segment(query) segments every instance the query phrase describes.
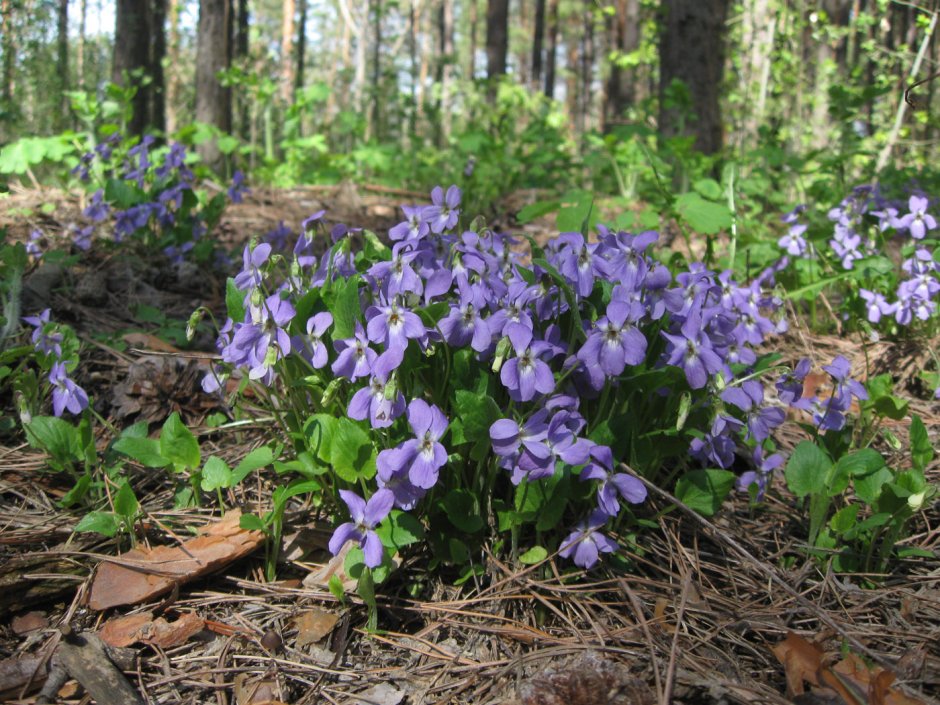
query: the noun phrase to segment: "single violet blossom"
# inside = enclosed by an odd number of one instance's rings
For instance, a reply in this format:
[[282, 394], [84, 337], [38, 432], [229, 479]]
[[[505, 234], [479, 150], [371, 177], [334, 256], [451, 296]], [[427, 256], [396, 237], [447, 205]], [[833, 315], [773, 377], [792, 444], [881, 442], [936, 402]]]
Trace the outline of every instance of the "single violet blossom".
[[328, 360], [328, 352], [322, 338], [333, 323], [333, 318], [331, 313], [327, 312], [321, 312], [309, 318], [306, 324], [306, 330], [310, 347], [310, 363], [314, 369], [319, 369], [325, 366]]
[[537, 393], [548, 394], [554, 390], [555, 382], [551, 369], [540, 357], [551, 350], [551, 345], [544, 341], [534, 341], [532, 330], [523, 323], [511, 323], [507, 328], [508, 336], [516, 355], [504, 363], [500, 371], [500, 379], [514, 401], [531, 401]]
[[912, 195], [909, 199], [909, 213], [900, 217], [897, 221], [897, 229], [900, 231], [907, 230], [915, 240], [923, 240], [927, 232], [937, 228], [937, 221], [932, 215], [926, 212], [929, 204], [928, 198], [920, 196]]
[[576, 565], [586, 570], [591, 568], [598, 562], [600, 553], [611, 553], [617, 550], [618, 544], [603, 534], [600, 530], [609, 518], [602, 510], [595, 510], [587, 519], [579, 523], [575, 531], [571, 532], [561, 543], [559, 555], [564, 558], [572, 558]]
[[88, 405], [89, 401], [85, 391], [67, 376], [65, 362], [54, 362], [47, 377], [53, 388], [52, 392], [53, 410], [55, 416], [60, 417], [66, 409], [74, 415], [80, 414]]
[[384, 555], [384, 548], [380, 538], [374, 528], [388, 516], [394, 504], [394, 495], [389, 489], [378, 489], [367, 502], [354, 492], [347, 490], [339, 490], [339, 494], [348, 507], [352, 521], [341, 524], [333, 533], [328, 546], [331, 553], [337, 556], [347, 541], [355, 541], [363, 551], [365, 565], [371, 569], [381, 565]]
[[333, 374], [353, 380], [370, 375], [373, 364], [378, 356], [375, 350], [371, 349], [365, 331], [360, 323], [356, 321], [356, 327], [354, 336], [350, 338], [334, 341], [334, 347], [339, 354], [331, 367]]

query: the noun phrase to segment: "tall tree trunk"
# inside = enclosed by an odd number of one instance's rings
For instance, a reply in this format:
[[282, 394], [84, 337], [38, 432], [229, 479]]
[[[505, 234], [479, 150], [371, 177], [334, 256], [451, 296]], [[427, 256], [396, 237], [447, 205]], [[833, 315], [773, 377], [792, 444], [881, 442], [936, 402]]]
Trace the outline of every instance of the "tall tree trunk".
[[174, 134], [179, 126], [177, 108], [179, 101], [180, 88], [178, 71], [174, 69], [180, 65], [180, 35], [179, 28], [180, 0], [169, 0], [168, 12], [169, 20], [169, 40], [167, 44], [167, 54], [168, 64], [171, 68], [166, 79], [164, 110], [166, 130], [168, 135]]
[[280, 51], [280, 95], [283, 101], [291, 102], [294, 84], [294, 54], [293, 50], [294, 32], [295, 6], [294, 0], [283, 0], [282, 7], [282, 25]]
[[487, 78], [492, 81], [506, 74], [508, 46], [508, 14], [509, 4], [508, 0], [487, 0], [487, 35], [486, 40], [487, 62]]
[[[663, 25], [659, 44], [660, 66], [660, 134], [666, 137], [682, 134], [695, 135], [695, 147], [705, 153], [714, 153], [722, 147], [723, 139], [719, 99], [725, 53], [725, 26], [730, 0], [664, 0]], [[690, 93], [692, 117], [683, 114], [682, 107], [670, 104], [667, 100], [670, 87], [675, 80], [683, 82]]]
[[454, 26], [453, 0], [441, 0], [439, 11], [439, 42], [438, 72], [437, 79], [440, 86], [440, 98], [438, 106], [438, 126], [436, 130], [435, 139], [437, 145], [441, 146], [450, 134], [452, 119], [450, 104], [454, 46], [453, 40]]
[[295, 80], [294, 87], [295, 91], [301, 90], [305, 85], [306, 39], [308, 0], [298, 0], [299, 10], [296, 46], [296, 59]]
[[[229, 56], [230, 5], [228, 0], [200, 0], [198, 28], [196, 66], [196, 120], [212, 125], [226, 133], [231, 131], [231, 107], [230, 90], [222, 85], [217, 77], [219, 71], [226, 69]], [[198, 150], [204, 161], [213, 169], [219, 170], [223, 163], [222, 155], [215, 141], [211, 140], [199, 145]]]
[[[249, 60], [249, 5], [248, 0], [237, 0], [237, 17], [235, 21], [235, 34], [233, 44], [233, 62], [243, 69], [247, 69]], [[233, 92], [233, 100], [237, 106], [237, 118], [238, 122], [237, 129], [243, 139], [247, 138], [251, 132], [251, 112], [250, 107], [251, 101], [243, 87], [237, 93]]]
[[566, 107], [570, 124], [576, 134], [580, 134], [584, 128], [581, 123], [582, 113], [579, 107], [581, 97], [579, 93], [580, 80], [579, 43], [577, 36], [573, 37], [566, 33], [565, 42], [567, 50], [566, 63]]
[[59, 0], [57, 20], [57, 63], [56, 68], [59, 80], [60, 97], [59, 116], [57, 123], [58, 129], [64, 129], [69, 109], [69, 102], [65, 93], [69, 90], [70, 84], [69, 77], [68, 44], [68, 0]]
[[2, 97], [4, 101], [4, 108], [8, 111], [12, 111], [12, 101], [14, 90], [14, 76], [16, 47], [14, 23], [14, 12], [12, 0], [2, 0], [0, 7], [0, 19], [2, 19], [2, 30], [0, 38], [2, 41], [3, 59], [2, 82]]
[[410, 62], [410, 88], [411, 108], [409, 116], [409, 128], [410, 138], [416, 137], [418, 108], [417, 97], [418, 69], [417, 46], [417, 27], [416, 4], [417, 0], [409, 0], [409, 31], [408, 46]]
[[152, 4], [151, 25], [151, 41], [150, 68], [149, 72], [152, 77], [152, 82], [150, 88], [150, 123], [154, 129], [162, 133], [166, 130], [166, 111], [165, 80], [163, 64], [166, 54], [167, 47], [166, 36], [166, 22], [167, 0], [151, 0]]
[[581, 59], [581, 90], [580, 113], [580, 132], [583, 136], [584, 131], [589, 128], [591, 124], [593, 96], [593, 84], [594, 56], [595, 51], [594, 40], [594, 15], [592, 7], [589, 2], [584, 8], [584, 32], [582, 36], [583, 48]]
[[80, 91], [85, 89], [85, 55], [87, 12], [87, 0], [81, 0], [80, 5], [80, 11], [79, 34], [76, 50], [76, 67], [77, 85]]
[[367, 129], [367, 134], [381, 141], [383, 131], [381, 107], [381, 55], [380, 51], [382, 42], [382, 19], [383, 9], [381, 0], [369, 0], [372, 11], [373, 29], [371, 93], [371, 108], [370, 115], [371, 129]]
[[545, 24], [546, 4], [545, 0], [536, 0], [533, 46], [532, 51], [532, 71], [531, 82], [534, 88], [538, 88], [541, 82], [543, 59], [542, 55], [545, 30]]
[[149, 123], [149, 89], [142, 79], [142, 74], [150, 71], [150, 29], [149, 24], [150, 0], [116, 0], [114, 52], [112, 67], [112, 81], [116, 84], [128, 87], [136, 87], [136, 93], [132, 101], [133, 114], [127, 129], [130, 134], [142, 135]]
[[[515, 78], [518, 85], [523, 86], [527, 85], [530, 78], [529, 67], [530, 51], [528, 51], [524, 42], [520, 42], [517, 48], [516, 61], [516, 73]], [[528, 5], [528, 1], [516, 3], [517, 11], [518, 29], [523, 37], [528, 37], [532, 32]]]
[[478, 48], [478, 42], [479, 0], [469, 0], [469, 56], [467, 76], [470, 80], [474, 80], [476, 76], [476, 55]]
[[557, 54], [557, 48], [559, 25], [559, 0], [548, 0], [548, 17], [546, 58], [545, 67], [545, 73], [544, 94], [550, 99], [554, 98], [556, 76]]
[[621, 66], [621, 58], [639, 48], [640, 34], [639, 0], [616, 0], [615, 13], [612, 18], [612, 45], [610, 68], [605, 99], [605, 123], [614, 122], [621, 117], [626, 108], [634, 104], [636, 97], [636, 72]]

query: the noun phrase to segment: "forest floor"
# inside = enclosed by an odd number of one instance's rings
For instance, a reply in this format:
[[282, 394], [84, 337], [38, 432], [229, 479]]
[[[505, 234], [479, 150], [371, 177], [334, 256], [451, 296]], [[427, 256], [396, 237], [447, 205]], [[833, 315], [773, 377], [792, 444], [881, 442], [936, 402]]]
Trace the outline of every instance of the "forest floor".
[[[71, 487], [65, 477], [42, 472], [44, 457], [17, 437], [0, 437], [0, 701], [80, 703], [102, 662], [117, 662], [145, 703], [409, 705], [439, 703], [553, 705], [688, 703], [800, 703], [902, 705], [940, 702], [940, 501], [924, 512], [905, 544], [934, 552], [935, 557], [898, 560], [886, 576], [836, 575], [801, 552], [806, 530], [780, 477], [758, 508], [738, 495], [709, 520], [682, 509], [662, 512], [674, 501], [653, 490], [642, 514], [659, 525], [640, 534], [631, 575], [597, 569], [576, 583], [548, 563], [516, 570], [487, 554], [485, 575], [459, 588], [425, 571], [426, 555], [412, 555], [378, 591], [378, 631], [366, 629], [367, 610], [352, 592], [340, 600], [329, 590], [328, 524], [311, 506], [289, 505], [275, 582], [265, 581], [263, 544], [249, 540], [248, 556], [142, 603], [95, 611], [89, 605], [96, 574], [123, 562], [117, 541], [71, 531], [79, 517], [56, 504]], [[179, 349], [172, 338], [197, 306], [224, 310], [224, 279], [181, 268], [169, 269], [133, 256], [110, 255], [80, 269], [58, 271], [41, 265], [27, 277], [24, 315], [51, 306], [54, 319], [71, 325], [85, 343], [77, 378], [118, 429], [140, 419], [159, 422], [176, 409], [199, 437], [204, 457], [214, 453], [233, 465], [270, 436], [263, 424], [247, 423], [236, 432], [220, 433], [203, 425], [208, 414], [222, 410], [217, 399], [204, 395], [198, 383], [213, 351], [211, 337], [196, 340], [196, 349]], [[393, 203], [408, 195], [350, 186], [255, 192], [227, 210], [215, 236], [233, 249], [284, 222], [295, 229], [310, 213], [326, 207], [330, 221], [371, 227], [380, 233], [399, 219]], [[890, 371], [897, 379], [896, 391], [924, 421], [935, 447], [940, 447], [940, 406], [917, 383], [923, 349], [811, 333], [795, 319], [789, 334], [772, 342], [786, 363], [808, 354], [819, 360], [841, 353], [850, 359], [857, 374]], [[221, 521], [208, 509], [174, 511], [166, 472], [127, 465], [144, 512], [142, 543], [177, 547], [193, 528]], [[0, 219], [15, 240], [37, 224], [51, 230], [72, 220], [80, 205], [65, 193], [22, 192]], [[277, 478], [272, 473], [228, 492], [227, 503], [248, 510], [264, 509]], [[787, 424], [776, 440], [787, 449], [802, 439], [798, 425]], [[107, 659], [94, 650], [94, 632], [110, 643]], [[98, 696], [98, 702], [126, 702], [114, 688]], [[929, 481], [940, 484], [940, 458], [928, 469]], [[886, 448], [897, 467], [905, 464], [904, 453]], [[79, 665], [59, 667], [77, 649]], [[890, 429], [905, 441], [906, 421]], [[142, 305], [164, 313], [142, 319]], [[537, 237], [549, 231], [537, 224], [526, 227]], [[41, 203], [57, 204], [44, 215]]]

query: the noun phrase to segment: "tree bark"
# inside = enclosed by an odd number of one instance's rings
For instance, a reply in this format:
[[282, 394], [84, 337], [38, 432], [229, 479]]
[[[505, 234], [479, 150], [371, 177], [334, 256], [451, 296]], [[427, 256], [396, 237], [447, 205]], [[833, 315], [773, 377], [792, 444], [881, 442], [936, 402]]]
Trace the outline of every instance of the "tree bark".
[[640, 38], [639, 0], [616, 0], [615, 13], [612, 19], [612, 54], [605, 98], [605, 125], [620, 118], [625, 110], [636, 101], [635, 85], [637, 78], [635, 71], [621, 67], [620, 58], [638, 49]]
[[545, 24], [546, 4], [545, 0], [536, 0], [534, 24], [534, 34], [531, 64], [532, 68], [532, 72], [531, 81], [533, 86], [537, 88], [541, 82], [542, 76], [543, 56], [542, 58], [545, 29]]
[[[200, 0], [198, 28], [196, 66], [196, 120], [212, 125], [226, 133], [231, 131], [231, 103], [230, 90], [222, 85], [217, 77], [219, 71], [226, 69], [229, 56], [229, 19], [230, 5], [228, 0]], [[199, 145], [198, 150], [204, 161], [212, 168], [218, 170], [222, 165], [222, 155], [215, 141], [211, 140]]]
[[[725, 26], [730, 0], [664, 0], [663, 25], [659, 44], [660, 66], [660, 108], [659, 131], [665, 137], [687, 134], [695, 136], [695, 147], [706, 154], [714, 153], [722, 148], [723, 134], [719, 98], [725, 54]], [[683, 108], [667, 100], [672, 83], [677, 80], [685, 84], [690, 96], [691, 117]]]
[[545, 68], [545, 74], [544, 93], [548, 98], [553, 99], [555, 90], [557, 54], [559, 0], [549, 0], [548, 11], [547, 42]]
[[439, 11], [439, 41], [438, 74], [437, 79], [440, 85], [440, 98], [438, 106], [438, 124], [435, 136], [437, 146], [441, 146], [450, 134], [452, 120], [450, 104], [454, 46], [453, 38], [454, 30], [454, 15], [453, 0], [441, 0], [441, 5]]
[[150, 72], [150, 29], [149, 25], [150, 5], [149, 0], [116, 0], [114, 52], [112, 67], [112, 83], [127, 87], [136, 87], [136, 93], [131, 103], [133, 114], [127, 128], [129, 134], [142, 135], [149, 123], [149, 88], [142, 79], [144, 74]]
[[85, 67], [85, 54], [86, 34], [87, 12], [87, 0], [81, 0], [80, 5], [80, 12], [79, 35], [76, 50], [76, 69], [77, 83], [79, 90], [85, 90], [85, 79], [84, 75]]
[[[176, 132], [178, 128], [178, 118], [177, 109], [180, 91], [178, 71], [170, 70], [166, 80], [164, 106], [165, 125], [168, 135]], [[169, 0], [168, 12], [169, 20], [169, 38], [166, 49], [169, 67], [176, 67], [180, 65], [180, 37], [179, 28], [180, 0]]]
[[487, 62], [487, 78], [493, 80], [506, 74], [508, 46], [508, 0], [487, 0], [487, 36], [486, 40]]
[[580, 129], [579, 134], [583, 135], [590, 125], [592, 116], [594, 59], [595, 48], [594, 43], [594, 15], [592, 7], [589, 2], [584, 8], [584, 31], [582, 36], [583, 48], [581, 59], [581, 90], [580, 113]]
[[582, 132], [580, 102], [581, 97], [579, 93], [580, 77], [579, 43], [578, 39], [566, 33], [565, 41], [567, 46], [566, 67], [566, 107], [570, 124], [578, 135]]
[[57, 20], [57, 64], [56, 68], [59, 80], [60, 98], [59, 118], [56, 122], [59, 129], [63, 129], [66, 125], [69, 109], [69, 101], [65, 94], [69, 89], [68, 30], [68, 0], [59, 0]]
[[283, 0], [282, 7], [282, 25], [280, 49], [280, 95], [283, 101], [291, 102], [294, 83], [294, 54], [293, 50], [294, 32], [295, 6], [294, 0]]
[[149, 72], [152, 78], [150, 88], [149, 123], [156, 130], [162, 133], [166, 128], [166, 111], [165, 80], [163, 64], [167, 49], [166, 34], [166, 22], [167, 0], [151, 0], [152, 4], [151, 25], [150, 68]]
[[13, 108], [12, 101], [15, 83], [14, 75], [16, 47], [13, 8], [11, 0], [2, 0], [0, 7], [0, 19], [2, 19], [2, 30], [1, 34], [3, 53], [2, 89], [5, 110], [12, 112]]
[[381, 55], [380, 51], [382, 42], [382, 19], [383, 9], [381, 0], [370, 0], [373, 24], [372, 63], [372, 71], [370, 95], [372, 104], [370, 113], [371, 129], [367, 130], [367, 134], [381, 141], [383, 130], [381, 106], [382, 102], [381, 95]]
[[295, 91], [301, 90], [305, 84], [306, 38], [308, 0], [298, 0], [299, 5], [298, 23], [296, 45], [296, 59], [295, 80], [294, 87]]

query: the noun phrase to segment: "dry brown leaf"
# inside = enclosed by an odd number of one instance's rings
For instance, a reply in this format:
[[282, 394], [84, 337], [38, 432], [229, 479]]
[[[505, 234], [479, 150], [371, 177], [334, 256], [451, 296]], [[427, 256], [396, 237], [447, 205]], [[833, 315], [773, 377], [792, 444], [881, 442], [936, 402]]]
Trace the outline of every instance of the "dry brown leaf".
[[298, 630], [295, 647], [300, 648], [318, 642], [331, 632], [339, 619], [338, 615], [324, 610], [312, 609], [301, 613], [294, 618], [294, 622]]
[[346, 557], [354, 545], [354, 542], [347, 542], [337, 555], [331, 558], [327, 563], [320, 565], [303, 579], [303, 586], [310, 588], [328, 588], [331, 577], [335, 575], [340, 579], [345, 592], [351, 592], [355, 590], [357, 585], [357, 580], [346, 575], [344, 567]]
[[920, 700], [909, 697], [890, 687], [895, 678], [895, 674], [880, 668], [871, 668], [860, 658], [852, 653], [831, 667], [825, 666], [822, 648], [791, 632], [784, 641], [772, 647], [772, 651], [785, 668], [789, 697], [804, 693], [803, 681], [809, 683], [817, 688], [836, 693], [845, 705], [926, 705]]
[[148, 612], [139, 614], [116, 617], [109, 620], [98, 630], [99, 638], [105, 643], [114, 647], [127, 647], [137, 642], [140, 638], [141, 630], [151, 624], [153, 617], [152, 613]]
[[234, 510], [226, 514], [220, 521], [203, 528], [202, 535], [184, 542], [182, 546], [160, 546], [150, 549], [140, 548], [129, 551], [120, 557], [100, 564], [89, 591], [88, 605], [94, 610], [104, 610], [115, 606], [136, 604], [169, 592], [175, 584], [182, 584], [216, 571], [252, 552], [263, 540], [263, 532], [243, 530], [239, 527], [240, 511]]
[[19, 636], [48, 627], [49, 621], [44, 612], [38, 611], [33, 611], [20, 615], [14, 616], [11, 622], [11, 628], [14, 633]]
[[154, 620], [151, 612], [114, 618], [105, 623], [99, 631], [100, 639], [111, 646], [124, 647], [140, 642], [154, 645], [165, 649], [180, 645], [205, 628], [205, 621], [194, 613], [188, 612], [182, 613], [176, 620], [169, 622], [161, 617]]
[[772, 647], [772, 651], [785, 669], [788, 696], [791, 698], [804, 692], [803, 682], [806, 681], [815, 686], [820, 686], [817, 674], [822, 662], [823, 652], [819, 646], [808, 641], [793, 632], [788, 632], [786, 639]]
[[179, 349], [167, 342], [154, 335], [139, 332], [125, 334], [121, 339], [130, 346], [137, 349], [169, 353], [182, 353]]
[[287, 705], [278, 699], [280, 688], [277, 682], [268, 678], [259, 679], [255, 676], [247, 673], [239, 673], [234, 680], [234, 692], [236, 705]]

